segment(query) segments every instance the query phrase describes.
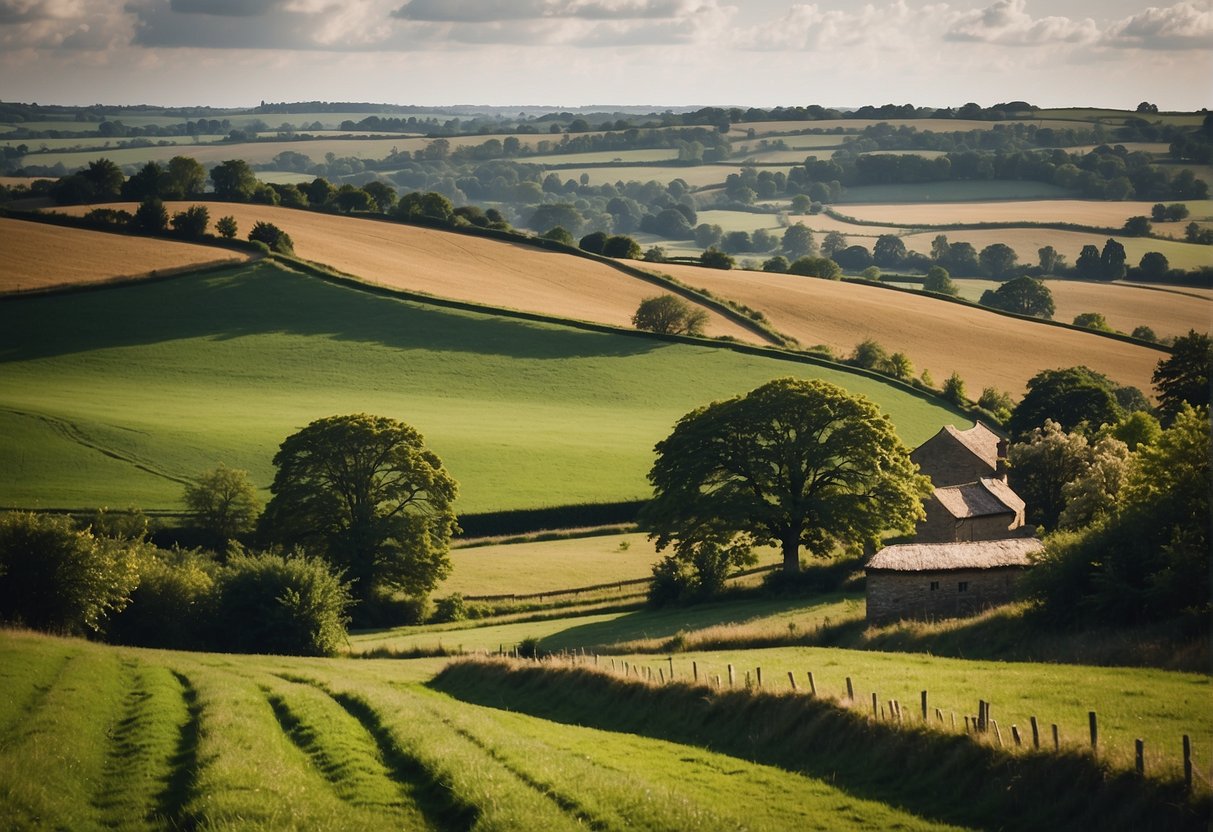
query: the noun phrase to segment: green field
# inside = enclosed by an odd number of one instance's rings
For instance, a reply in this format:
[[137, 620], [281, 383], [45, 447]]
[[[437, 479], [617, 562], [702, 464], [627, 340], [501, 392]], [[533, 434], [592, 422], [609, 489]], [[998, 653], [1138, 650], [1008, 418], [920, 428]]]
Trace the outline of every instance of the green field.
[[260, 487], [272, 480], [271, 458], [281, 440], [317, 417], [363, 411], [397, 417], [418, 427], [461, 484], [459, 512], [633, 499], [645, 497], [653, 443], [666, 436], [677, 418], [697, 405], [751, 389], [776, 376], [791, 375], [826, 378], [874, 399], [890, 413], [907, 445], [918, 445], [945, 423], [969, 424], [965, 418], [882, 382], [839, 371], [719, 349], [443, 309], [386, 298], [262, 265], [78, 294], [0, 300], [0, 471], [0, 505], [30, 507], [140, 506], [147, 509], [176, 509], [184, 480], [221, 462], [249, 470]]
[[520, 157], [518, 161], [528, 164], [557, 165], [596, 164], [605, 164], [615, 162], [626, 164], [641, 162], [658, 162], [676, 160], [679, 152], [676, 148], [650, 148], [652, 149], [620, 150], [579, 153], [564, 153], [527, 155]]
[[1056, 198], [1073, 198], [1074, 194], [1060, 187], [1043, 182], [992, 180], [988, 181], [954, 181], [907, 185], [868, 185], [847, 187], [839, 203], [863, 203], [904, 202], [908, 203], [1035, 199]]

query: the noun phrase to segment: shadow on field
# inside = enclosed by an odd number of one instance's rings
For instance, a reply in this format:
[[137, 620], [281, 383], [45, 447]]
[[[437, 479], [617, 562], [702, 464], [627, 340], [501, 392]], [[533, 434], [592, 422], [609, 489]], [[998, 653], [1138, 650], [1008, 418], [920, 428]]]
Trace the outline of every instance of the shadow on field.
[[647, 353], [663, 345], [657, 340], [608, 334], [419, 304], [334, 285], [261, 263], [207, 274], [39, 297], [7, 298], [0, 301], [0, 361], [19, 361], [119, 347], [147, 345], [193, 338], [224, 340], [254, 335], [287, 334], [380, 345], [396, 349], [485, 354], [516, 358], [543, 359], [625, 356]]

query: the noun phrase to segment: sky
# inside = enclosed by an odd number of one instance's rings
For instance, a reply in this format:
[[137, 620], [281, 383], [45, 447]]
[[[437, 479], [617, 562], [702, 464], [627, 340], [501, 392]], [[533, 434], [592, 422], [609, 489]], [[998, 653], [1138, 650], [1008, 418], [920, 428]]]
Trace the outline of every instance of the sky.
[[715, 106], [819, 105], [841, 107], [891, 103], [936, 107], [1024, 100], [1041, 107], [1082, 106], [1129, 108], [1148, 100], [1164, 110], [1194, 110], [1213, 106], [1213, 0], [1192, 0], [1154, 7], [1134, 0], [908, 0], [796, 3], [779, 0], [301, 0], [0, 0], [0, 100], [50, 104], [120, 104], [254, 106], [262, 101], [361, 101], [434, 106], [464, 104], [569, 107], [592, 105]]

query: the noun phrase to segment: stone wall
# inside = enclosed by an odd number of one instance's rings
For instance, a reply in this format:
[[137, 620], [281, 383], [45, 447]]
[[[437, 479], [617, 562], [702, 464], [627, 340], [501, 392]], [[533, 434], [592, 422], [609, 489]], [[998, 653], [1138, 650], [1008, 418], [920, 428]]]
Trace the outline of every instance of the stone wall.
[[935, 487], [943, 487], [973, 482], [983, 477], [994, 477], [1000, 474], [958, 441], [941, 432], [911, 452], [911, 460], [918, 464], [922, 472], [930, 477]]
[[884, 624], [904, 618], [926, 620], [968, 616], [1015, 599], [1017, 583], [1024, 570], [1021, 566], [990, 569], [953, 570], [929, 572], [869, 572], [866, 577], [867, 595], [867, 620], [869, 624]]
[[927, 517], [920, 522], [915, 531], [915, 542], [928, 543], [963, 542], [1001, 539], [1014, 536], [1016, 527], [1022, 526], [1022, 519], [1009, 511], [1004, 514], [984, 516], [959, 520], [946, 510], [934, 495], [923, 502]]

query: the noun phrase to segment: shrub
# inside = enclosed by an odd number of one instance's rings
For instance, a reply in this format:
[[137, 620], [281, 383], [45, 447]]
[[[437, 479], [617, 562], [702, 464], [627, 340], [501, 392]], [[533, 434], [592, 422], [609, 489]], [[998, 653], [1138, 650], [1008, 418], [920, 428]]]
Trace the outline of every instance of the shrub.
[[139, 585], [131, 595], [131, 603], [113, 618], [107, 633], [109, 640], [119, 643], [150, 647], [182, 649], [204, 649], [207, 645], [204, 637], [209, 626], [215, 575], [219, 568], [212, 558], [195, 550], [157, 550], [147, 554], [141, 561]]
[[334, 655], [346, 640], [347, 610], [352, 601], [348, 585], [321, 559], [308, 556], [284, 556], [276, 554], [251, 555], [238, 550], [218, 575], [215, 588], [214, 646], [224, 651], [320, 656]]
[[206, 233], [209, 222], [209, 212], [205, 205], [193, 205], [184, 211], [174, 214], [171, 221], [173, 229], [182, 236], [193, 239], [201, 238]]
[[571, 233], [561, 226], [555, 226], [540, 235], [542, 238], [554, 241], [570, 247], [576, 246], [576, 242]]
[[700, 255], [700, 264], [706, 267], [727, 270], [732, 269], [735, 264], [734, 258], [730, 255], [721, 251], [714, 247], [710, 247]]
[[1158, 337], [1155, 332], [1151, 327], [1142, 325], [1144, 326], [1135, 327], [1131, 334], [1135, 338], [1152, 342], [1158, 342]]
[[89, 529], [79, 530], [69, 517], [38, 515], [31, 513], [10, 513], [0, 516], [0, 619], [37, 629], [73, 633], [101, 630], [108, 616], [123, 609], [138, 582], [139, 556], [145, 544], [135, 541], [96, 535]]
[[442, 623], [466, 620], [469, 616], [469, 611], [464, 597], [457, 592], [450, 595], [436, 600], [432, 621]]
[[632, 319], [633, 325], [639, 329], [666, 334], [702, 335], [708, 319], [706, 311], [696, 308], [683, 299], [669, 294], [643, 299]]
[[234, 217], [227, 215], [216, 221], [216, 231], [225, 239], [232, 239], [236, 237], [238, 233], [238, 224]]
[[826, 257], [800, 257], [789, 265], [788, 272], [792, 274], [835, 280], [841, 279], [841, 270], [838, 263]]
[[638, 243], [629, 236], [617, 235], [606, 238], [602, 251], [605, 256], [614, 258], [627, 259], [639, 259], [641, 255], [641, 249]]
[[581, 249], [590, 253], [603, 255], [608, 236], [602, 232], [593, 232], [582, 237], [578, 244]]
[[1109, 332], [1113, 331], [1106, 321], [1105, 317], [1101, 313], [1091, 312], [1085, 312], [1076, 316], [1073, 321], [1073, 325], [1098, 331]]
[[251, 241], [264, 243], [271, 251], [287, 254], [293, 254], [293, 243], [288, 234], [271, 223], [257, 221], [247, 237]]
[[84, 215], [83, 219], [97, 225], [120, 227], [127, 226], [132, 219], [132, 214], [126, 210], [103, 208], [98, 208], [90, 211]]
[[956, 405], [963, 405], [967, 402], [964, 380], [954, 371], [945, 381], [942, 390], [944, 398]]
[[959, 293], [947, 270], [939, 266], [932, 266], [925, 275], [923, 286], [924, 290], [953, 296]]
[[167, 228], [169, 220], [167, 211], [159, 198], [150, 198], [144, 200], [137, 209], [129, 224], [133, 230], [149, 233], [158, 233], [163, 231]]
[[787, 259], [781, 255], [776, 255], [763, 262], [762, 266], [762, 270], [766, 272], [779, 273], [787, 273], [790, 264]]

